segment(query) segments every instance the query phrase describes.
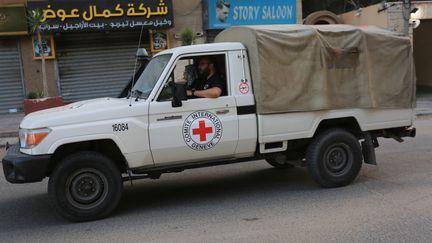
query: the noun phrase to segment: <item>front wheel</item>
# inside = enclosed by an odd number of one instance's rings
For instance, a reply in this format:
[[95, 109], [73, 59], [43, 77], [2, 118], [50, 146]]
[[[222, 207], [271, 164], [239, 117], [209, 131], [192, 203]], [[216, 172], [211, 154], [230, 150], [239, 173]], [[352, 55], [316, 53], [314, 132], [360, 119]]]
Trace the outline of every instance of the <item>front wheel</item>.
[[353, 181], [357, 177], [362, 165], [362, 155], [360, 145], [355, 136], [348, 132], [342, 129], [330, 129], [317, 136], [308, 147], [306, 155], [306, 161], [308, 169], [314, 181], [323, 187], [331, 188], [332, 187], [339, 187], [347, 185]]
[[103, 155], [95, 152], [80, 152], [69, 156], [60, 162], [60, 164], [53, 172], [49, 180], [48, 187], [48, 191], [56, 209], [59, 214], [69, 220], [74, 221], [86, 221], [104, 218], [114, 210], [120, 202], [123, 186], [121, 174], [118, 168], [114, 165], [112, 161]]

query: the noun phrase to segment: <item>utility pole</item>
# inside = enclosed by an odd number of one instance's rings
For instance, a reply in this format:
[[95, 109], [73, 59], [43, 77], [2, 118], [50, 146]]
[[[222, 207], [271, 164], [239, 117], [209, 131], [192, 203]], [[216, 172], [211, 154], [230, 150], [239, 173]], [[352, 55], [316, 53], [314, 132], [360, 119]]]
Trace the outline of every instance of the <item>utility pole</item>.
[[408, 36], [409, 34], [409, 30], [410, 22], [409, 24], [411, 13], [411, 0], [403, 0], [402, 12], [404, 24], [404, 28], [403, 31], [404, 35]]

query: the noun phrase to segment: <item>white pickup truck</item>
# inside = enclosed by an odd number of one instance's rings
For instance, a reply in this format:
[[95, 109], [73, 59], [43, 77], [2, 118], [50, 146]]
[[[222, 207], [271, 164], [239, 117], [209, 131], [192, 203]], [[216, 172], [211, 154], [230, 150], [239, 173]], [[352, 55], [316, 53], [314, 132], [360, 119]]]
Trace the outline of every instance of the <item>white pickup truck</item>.
[[[410, 40], [393, 33], [375, 28], [358, 28], [347, 26], [321, 26], [281, 25], [279, 26], [236, 27], [224, 31], [216, 39], [217, 43], [174, 48], [155, 55], [135, 85], [132, 94], [127, 98], [105, 98], [83, 101], [26, 115], [20, 126], [19, 143], [10, 147], [2, 161], [6, 179], [12, 183], [38, 182], [49, 176], [48, 191], [59, 214], [72, 221], [85, 221], [103, 218], [112, 212], [120, 202], [124, 181], [147, 178], [157, 179], [164, 173], [180, 172], [187, 169], [264, 159], [272, 166], [282, 169], [305, 165], [314, 181], [324, 187], [344, 186], [355, 180], [363, 163], [376, 164], [374, 149], [378, 146], [377, 137], [392, 138], [402, 142], [402, 137], [415, 137], [415, 130], [412, 126], [414, 118], [415, 81]], [[186, 92], [194, 81], [191, 71], [202, 56], [211, 57], [226, 85], [226, 93], [217, 98], [188, 98]]]

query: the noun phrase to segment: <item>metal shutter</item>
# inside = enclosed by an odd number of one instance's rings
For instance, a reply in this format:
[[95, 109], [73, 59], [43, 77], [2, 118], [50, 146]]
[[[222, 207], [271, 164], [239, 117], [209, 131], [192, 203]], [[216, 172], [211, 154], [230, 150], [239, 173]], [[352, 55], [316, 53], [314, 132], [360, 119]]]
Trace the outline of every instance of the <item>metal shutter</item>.
[[14, 38], [12, 39], [0, 39], [0, 113], [7, 113], [11, 109], [16, 109], [21, 110], [24, 96], [23, 92], [23, 88], [21, 66], [21, 61], [18, 40]]
[[[139, 33], [92, 33], [66, 34], [56, 37], [59, 79], [60, 91], [66, 103], [82, 100], [103, 97], [117, 97], [124, 87], [132, 77], [135, 63], [135, 56], [137, 49], [139, 37]], [[149, 41], [148, 32], [144, 30], [141, 47], [149, 48]]]

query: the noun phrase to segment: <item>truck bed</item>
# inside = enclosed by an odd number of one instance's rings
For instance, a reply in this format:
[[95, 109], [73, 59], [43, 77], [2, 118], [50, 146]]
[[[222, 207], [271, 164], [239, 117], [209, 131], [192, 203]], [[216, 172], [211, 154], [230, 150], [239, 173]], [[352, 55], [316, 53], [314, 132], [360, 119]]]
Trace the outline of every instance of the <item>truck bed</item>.
[[321, 121], [332, 119], [351, 117], [355, 118], [359, 126], [362, 131], [369, 131], [394, 128], [399, 127], [408, 127], [412, 126], [414, 119], [414, 109], [342, 109], [338, 110], [331, 110], [307, 112], [297, 112], [276, 114], [258, 115], [259, 135], [259, 143], [268, 143], [313, 137], [314, 134]]

